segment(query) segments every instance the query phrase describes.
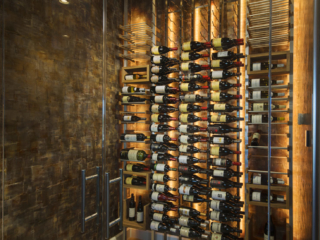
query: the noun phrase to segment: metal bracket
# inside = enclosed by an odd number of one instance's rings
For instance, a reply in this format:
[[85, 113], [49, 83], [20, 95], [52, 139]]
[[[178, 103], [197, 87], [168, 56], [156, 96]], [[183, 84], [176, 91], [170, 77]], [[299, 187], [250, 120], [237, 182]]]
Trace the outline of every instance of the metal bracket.
[[[99, 215], [100, 191], [100, 167], [96, 167], [96, 173], [97, 174], [86, 177], [86, 170], [82, 170], [81, 173], [81, 185], [82, 183], [81, 196], [81, 233], [84, 233], [85, 231], [85, 223], [95, 218], [97, 218], [96, 223], [98, 226], [99, 222]], [[96, 199], [96, 212], [93, 214], [87, 217], [85, 217], [85, 199], [86, 181], [92, 179], [93, 179], [96, 178], [96, 192], [97, 190]]]

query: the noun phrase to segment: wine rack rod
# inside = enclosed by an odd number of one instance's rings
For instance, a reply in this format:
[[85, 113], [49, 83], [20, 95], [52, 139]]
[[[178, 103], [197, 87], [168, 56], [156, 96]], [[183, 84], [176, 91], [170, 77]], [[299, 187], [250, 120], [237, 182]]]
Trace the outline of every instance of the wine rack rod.
[[[291, 110], [288, 109], [286, 110], [272, 110], [271, 113], [279, 113], [283, 112], [287, 113]], [[247, 113], [251, 114], [258, 113], [268, 113], [268, 111], [247, 111]]]
[[[290, 146], [284, 147], [272, 147], [271, 145], [271, 149], [274, 150], [283, 150], [281, 149], [285, 150], [289, 150], [290, 148]], [[247, 146], [247, 148], [260, 149], [268, 149], [268, 146]]]
[[[273, 122], [270, 124], [275, 125], [291, 125], [291, 122]], [[251, 123], [247, 122], [248, 125], [268, 125], [268, 123]]]
[[[266, 99], [247, 99], [248, 102], [268, 102], [268, 98], [264, 98]], [[288, 98], [271, 98], [271, 101], [287, 101], [290, 99]]]
[[144, 102], [132, 102], [128, 103], [119, 103], [122, 105], [141, 105], [146, 104], [150, 104], [152, 103]]
[[126, 122], [120, 121], [120, 124], [137, 124], [135, 123], [142, 124], [149, 124], [152, 122], [148, 121], [144, 121], [132, 122]]
[[[273, 85], [272, 84], [271, 89], [287, 89], [291, 86], [289, 85]], [[247, 87], [247, 90], [268, 90], [268, 86], [262, 86], [260, 87]]]
[[[258, 170], [253, 170], [247, 169], [247, 172], [258, 173], [268, 173], [268, 171]], [[271, 174], [288, 175], [287, 176], [290, 174], [287, 172], [280, 172], [270, 171]]]
[[149, 111], [143, 112], [131, 112], [119, 111], [119, 114], [150, 114], [150, 112]]

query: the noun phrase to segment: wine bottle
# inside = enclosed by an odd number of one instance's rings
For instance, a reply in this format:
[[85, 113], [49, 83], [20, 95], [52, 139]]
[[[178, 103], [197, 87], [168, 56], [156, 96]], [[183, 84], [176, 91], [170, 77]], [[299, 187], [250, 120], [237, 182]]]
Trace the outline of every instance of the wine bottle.
[[202, 216], [206, 216], [206, 214], [204, 213], [202, 213], [192, 208], [183, 206], [184, 207], [180, 207], [178, 208], [179, 214], [181, 214], [187, 216], [193, 217]]
[[240, 222], [240, 219], [227, 214], [227, 213], [216, 211], [211, 211], [209, 215], [210, 219], [213, 220], [222, 222], [226, 222], [233, 221]]
[[135, 221], [136, 208], [135, 207], [134, 194], [131, 194], [131, 197], [129, 203], [129, 221]]
[[156, 173], [151, 173], [151, 179], [154, 181], [166, 182], [171, 181], [176, 181], [176, 179], [172, 178], [171, 179], [168, 175], [164, 174]]
[[181, 101], [191, 103], [199, 102], [203, 102], [209, 100], [209, 98], [204, 96], [202, 96], [195, 94], [187, 94], [183, 96], [180, 96]]
[[239, 106], [233, 106], [229, 104], [225, 103], [221, 103], [223, 104], [213, 104], [209, 105], [208, 111], [211, 112], [231, 112], [236, 111], [244, 109], [243, 108]]
[[241, 166], [241, 162], [232, 162], [232, 161], [228, 159], [218, 158], [211, 158], [206, 161], [210, 164], [214, 165], [212, 166], [230, 167], [235, 165], [237, 166]]
[[169, 165], [165, 164], [159, 164], [161, 163], [157, 164], [151, 163], [150, 168], [155, 171], [161, 171], [163, 172], [174, 171], [178, 170], [175, 168], [170, 168]]
[[220, 115], [216, 114], [212, 115], [211, 114], [209, 119], [208, 117], [208, 121], [214, 123], [229, 123], [237, 121], [243, 121], [244, 119], [245, 118], [240, 118], [224, 114]]
[[260, 139], [261, 135], [261, 131], [259, 130], [258, 130], [252, 135], [251, 146], [259, 146]]
[[203, 42], [205, 43], [195, 41], [191, 41], [189, 42], [184, 42], [182, 45], [182, 49], [184, 52], [188, 52], [192, 51], [196, 52], [201, 51], [203, 50], [211, 47], [210, 44], [212, 43], [208, 42]]
[[170, 232], [174, 233], [178, 233], [179, 231], [179, 235], [183, 237], [192, 238], [199, 238], [208, 239], [208, 235], [202, 234], [193, 229], [188, 227], [182, 227], [184, 226], [180, 227], [178, 228], [180, 229], [174, 228], [170, 228]]
[[176, 191], [176, 189], [174, 188], [169, 187], [168, 185], [154, 183], [150, 185], [150, 187], [152, 190], [153, 191], [161, 192], [166, 193], [170, 191]]
[[[252, 174], [251, 177], [251, 182], [252, 184], [263, 185], [268, 185], [268, 179], [267, 175], [263, 174]], [[278, 178], [270, 177], [270, 184], [285, 184], [284, 180], [280, 178]]]
[[211, 200], [210, 204], [210, 208], [214, 209], [212, 210], [222, 211], [226, 211], [230, 212], [230, 211], [234, 212], [238, 212], [240, 211], [240, 207], [234, 206], [232, 206], [229, 202], [225, 201], [213, 200], [215, 199]]
[[194, 185], [192, 184], [199, 184], [197, 185], [203, 184], [207, 184], [208, 182], [208, 180], [207, 179], [203, 179], [195, 175], [181, 175], [183, 176], [179, 176], [179, 182], [181, 183], [190, 184]]
[[192, 153], [190, 154], [199, 153], [205, 153], [208, 151], [206, 150], [202, 150], [198, 148], [193, 146], [187, 145], [185, 145], [183, 144], [179, 146], [179, 151], [183, 153]]
[[132, 93], [145, 93], [146, 91], [146, 89], [144, 88], [139, 88], [131, 86], [125, 86], [123, 87], [122, 88], [122, 92], [123, 94]]
[[178, 162], [182, 164], [187, 164], [202, 163], [206, 163], [206, 160], [202, 160], [191, 156], [184, 155], [180, 155], [178, 158]]
[[156, 221], [151, 221], [150, 225], [150, 229], [155, 231], [164, 232], [168, 232], [170, 230], [170, 226], [165, 224], [165, 223], [160, 222]]
[[214, 146], [210, 147], [210, 153], [211, 155], [222, 156], [226, 156], [230, 154], [241, 154], [241, 151], [233, 151], [227, 148], [218, 146]]
[[270, 237], [269, 239], [268, 230], [268, 220], [266, 223], [264, 229], [264, 240], [269, 240], [267, 239], [274, 240], [275, 240], [276, 236], [276, 229], [272, 219], [272, 212], [270, 212]]
[[228, 136], [213, 136], [215, 137], [210, 137], [210, 142], [213, 144], [225, 145], [229, 145], [233, 143], [239, 143], [242, 141], [239, 139], [233, 139]]
[[122, 100], [122, 103], [138, 102], [146, 102], [144, 101], [148, 100], [148, 99], [132, 96], [123, 96], [121, 102]]
[[180, 66], [180, 70], [182, 71], [189, 72], [187, 71], [194, 72], [199, 72], [205, 70], [209, 70], [210, 68], [210, 66], [208, 65], [202, 65], [190, 62], [186, 63], [181, 63]]
[[142, 120], [146, 120], [146, 118], [142, 118], [137, 116], [131, 115], [125, 115], [122, 117], [122, 121], [127, 122], [136, 122]]
[[193, 73], [190, 73], [186, 74], [180, 74], [179, 77], [180, 81], [183, 82], [202, 82], [211, 81], [211, 78], [209, 76], [205, 75], [197, 74]]
[[[268, 91], [252, 91], [251, 93], [250, 91], [249, 97], [252, 99], [259, 99], [268, 98], [269, 94]], [[271, 97], [281, 97], [285, 96], [285, 93], [281, 93], [271, 92]]]
[[207, 139], [205, 138], [201, 138], [200, 136], [186, 135], [180, 135], [179, 138], [178, 138], [181, 143], [186, 144], [191, 144], [199, 142], [207, 142]]
[[150, 168], [142, 164], [126, 164], [125, 168], [127, 172], [128, 171], [136, 172], [149, 171], [150, 169]]
[[133, 74], [126, 74], [124, 77], [125, 80], [128, 80], [141, 79], [147, 78], [147, 75]]
[[[268, 103], [253, 103], [251, 109], [251, 111], [267, 111], [268, 109]], [[286, 105], [276, 105], [272, 104], [271, 107], [272, 110], [276, 110], [286, 108]]]
[[176, 159], [173, 155], [166, 153], [153, 153], [151, 157], [151, 160], [156, 161], [176, 161]]
[[186, 113], [191, 112], [196, 112], [205, 111], [209, 108], [206, 107], [203, 107], [198, 105], [190, 104], [184, 104], [184, 103], [179, 105], [179, 111], [182, 112]]
[[178, 119], [173, 117], [172, 117], [168, 115], [152, 114], [151, 117], [152, 122], [164, 122], [175, 121]]
[[[264, 114], [259, 114], [257, 115], [250, 115], [249, 118], [249, 122], [255, 124], [264, 123], [268, 123], [268, 116], [267, 114], [263, 115]], [[272, 122], [279, 121], [283, 121], [286, 119], [283, 117], [276, 117], [270, 116], [271, 123]]]
[[[253, 201], [264, 202], [268, 202], [268, 193], [263, 191], [255, 191], [253, 190], [250, 194], [250, 200]], [[285, 196], [278, 195], [271, 193], [270, 196], [270, 201], [273, 202], [278, 202], [283, 203], [285, 202], [284, 197]]]
[[187, 227], [192, 227], [190, 228], [197, 227], [202, 227], [206, 228], [207, 226], [207, 224], [203, 223], [201, 223], [192, 218], [191, 218], [187, 216], [180, 216], [178, 219], [178, 221], [179, 225]]
[[184, 123], [188, 123], [200, 121], [206, 121], [209, 119], [206, 117], [199, 117], [193, 114], [180, 114], [179, 119], [180, 122]]
[[208, 86], [201, 86], [191, 82], [192, 83], [181, 83], [179, 86], [180, 91], [185, 92], [196, 91], [202, 89], [207, 89], [210, 87]]
[[151, 103], [157, 103], [164, 104], [162, 103], [169, 104], [173, 104], [180, 100], [179, 99], [172, 97], [164, 95], [160, 96], [151, 96], [150, 99]]
[[168, 143], [170, 141], [175, 141], [178, 139], [174, 138], [170, 138], [168, 135], [164, 134], [152, 134], [150, 138], [151, 140], [162, 143]]
[[137, 161], [142, 161], [146, 159], [146, 158], [150, 158], [151, 156], [150, 154], [146, 154], [146, 152], [142, 150], [128, 149], [122, 149], [120, 153], [120, 158], [124, 160]]
[[181, 165], [178, 167], [178, 171], [183, 174], [185, 173], [186, 174], [202, 173], [206, 174], [206, 173], [211, 170], [209, 170], [202, 168], [198, 166], [188, 165], [190, 166]]
[[155, 65], [172, 66], [178, 64], [179, 64], [179, 60], [175, 58], [169, 58], [165, 56], [159, 55], [161, 56], [151, 56], [151, 63]]
[[177, 47], [169, 48], [165, 46], [153, 46], [151, 49], [151, 53], [154, 55], [166, 54], [167, 53], [170, 51], [177, 51], [178, 49]]
[[128, 176], [125, 180], [125, 183], [128, 185], [142, 186], [146, 185], [146, 181], [139, 178], [129, 177]]
[[[249, 87], [256, 87], [269, 86], [269, 80], [267, 79], [252, 79], [250, 80], [249, 81]], [[284, 84], [284, 80], [271, 80], [271, 84], [274, 85]]]
[[[229, 238], [228, 235], [219, 233], [214, 233], [216, 232], [212, 233], [211, 238], [211, 240], [229, 240], [234, 238]], [[237, 238], [236, 238], [234, 239], [239, 239]]]
[[237, 59], [244, 58], [245, 56], [241, 53], [237, 54], [231, 51], [222, 51], [220, 52], [212, 53], [212, 60], [218, 59], [227, 60], [232, 60], [230, 61]]
[[170, 202], [159, 202], [155, 203], [151, 203], [151, 210], [154, 211], [154, 210], [164, 212], [173, 211], [177, 211], [177, 207]]
[[169, 113], [177, 111], [178, 109], [175, 108], [171, 106], [161, 105], [154, 104], [150, 106], [150, 112], [155, 113]]
[[176, 130], [176, 128], [174, 127], [172, 127], [166, 124], [160, 124], [152, 123], [150, 126], [149, 130], [152, 132], [166, 132], [172, 130]]
[[214, 92], [212, 93], [211, 94], [211, 101], [219, 102], [223, 102], [228, 101], [234, 99], [242, 99], [242, 95], [233, 95], [223, 92]]
[[150, 88], [150, 92], [152, 93], [163, 94], [171, 94], [169, 93], [174, 94], [176, 93], [180, 90], [174, 87], [170, 87], [166, 85], [161, 85], [163, 86], [153, 86]]
[[156, 201], [176, 201], [177, 199], [176, 197], [172, 197], [168, 196], [163, 193], [157, 192], [151, 192], [149, 197], [150, 197], [151, 200]]
[[224, 233], [234, 233], [232, 232], [242, 233], [242, 230], [241, 229], [233, 228], [230, 226], [229, 225], [215, 222], [212, 222], [211, 225], [211, 229], [213, 232]]
[[207, 128], [201, 128], [198, 126], [192, 125], [188, 125], [182, 124], [178, 126], [178, 131], [181, 133], [191, 133], [202, 132], [206, 132], [207, 130]]
[[197, 203], [204, 202], [211, 202], [209, 201], [211, 200], [207, 199], [194, 195], [182, 195], [182, 198], [184, 201]]
[[213, 133], [219, 134], [224, 133], [236, 132], [240, 132], [243, 130], [240, 128], [234, 128], [227, 126], [229, 125], [219, 124], [216, 124], [212, 125], [208, 125], [208, 132]]
[[234, 177], [241, 177], [243, 173], [241, 172], [237, 172], [230, 169], [213, 169], [211, 173], [212, 176], [215, 177], [229, 178]]
[[215, 71], [212, 71], [210, 75], [210, 77], [212, 80], [215, 79], [225, 79], [236, 76], [240, 76], [241, 74], [242, 73], [229, 72], [231, 71], [223, 70], [219, 70]]
[[164, 66], [155, 66], [151, 67], [151, 70], [150, 70], [152, 74], [159, 75], [159, 76], [164, 75], [170, 74], [175, 72], [179, 72], [178, 71], [176, 68], [171, 68]]
[[223, 191], [212, 190], [210, 194], [211, 198], [217, 200], [227, 200], [225, 201], [234, 200], [238, 200], [241, 198], [237, 196], [234, 196], [231, 194], [227, 192]]
[[150, 213], [150, 216], [152, 219], [153, 220], [166, 223], [170, 223], [172, 224], [177, 222], [178, 220], [174, 218], [170, 218], [168, 215], [161, 213]]
[[230, 89], [231, 88], [238, 88], [242, 86], [242, 84], [232, 84], [226, 81], [212, 81], [210, 84], [210, 89], [215, 91], [226, 90]]
[[180, 56], [180, 60], [183, 61], [192, 61], [202, 58], [209, 57], [209, 54], [200, 54], [196, 52], [182, 52]]
[[[253, 63], [250, 68], [251, 68], [251, 71], [258, 71], [265, 70], [269, 70], [269, 63], [267, 62], [262, 62], [258, 63]], [[284, 64], [271, 64], [271, 69], [282, 68], [286, 67], [285, 66]]]
[[170, 151], [174, 151], [177, 149], [170, 147], [169, 147], [163, 144], [157, 143], [152, 143], [150, 146], [150, 148], [152, 151], [166, 153], [164, 152]]
[[120, 137], [121, 140], [130, 142], [145, 141], [143, 140], [148, 139], [151, 137], [147, 136], [143, 135], [145, 134], [122, 134]]
[[221, 38], [216, 38], [211, 40], [211, 47], [216, 50], [227, 50], [235, 46], [244, 45], [243, 39], [239, 39]]
[[241, 62], [235, 62], [227, 60], [212, 60], [211, 63], [211, 69], [216, 69], [214, 70], [220, 69], [224, 70], [229, 69], [235, 67], [241, 67], [245, 65]]
[[178, 82], [179, 80], [175, 78], [168, 78], [167, 76], [163, 76], [153, 75], [152, 76], [150, 80], [152, 84], [153, 83], [159, 85], [164, 85], [169, 84], [173, 82]]
[[144, 221], [144, 212], [142, 202], [141, 196], [139, 196], [139, 200], [137, 210], [137, 217], [136, 222], [139, 223], [143, 223]]

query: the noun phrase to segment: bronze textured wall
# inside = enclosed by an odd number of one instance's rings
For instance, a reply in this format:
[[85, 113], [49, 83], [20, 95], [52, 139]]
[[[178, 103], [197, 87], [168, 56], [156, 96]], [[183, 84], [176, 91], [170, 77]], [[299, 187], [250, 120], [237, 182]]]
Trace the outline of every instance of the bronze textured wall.
[[[80, 233], [80, 170], [87, 169], [87, 175], [95, 174], [95, 166], [102, 166], [102, 61], [103, 37], [102, 33], [103, 7], [103, 0], [68, 0], [68, 5], [61, 4], [58, 0], [20, 0], [12, 1], [4, 0], [5, 24], [5, 75], [3, 89], [5, 85], [5, 105], [4, 130], [4, 164], [1, 169], [5, 179], [4, 186], [4, 210], [3, 229], [4, 239], [97, 239], [101, 234], [101, 227], [95, 225], [95, 221], [87, 222], [85, 235]], [[108, 1], [108, 21], [107, 42], [108, 60], [107, 69], [107, 119], [107, 138], [113, 139], [118, 138], [113, 117], [108, 113], [111, 109], [112, 96], [118, 89], [118, 71], [121, 63], [115, 57], [114, 44], [118, 30], [116, 26], [122, 22], [122, 1]], [[95, 212], [95, 180], [87, 181], [86, 202], [86, 216]], [[107, 154], [106, 171], [112, 171], [112, 179], [117, 175], [118, 165], [113, 145], [106, 148]], [[118, 205], [118, 199], [111, 198], [111, 206]], [[115, 206], [111, 215], [111, 220], [118, 214]]]

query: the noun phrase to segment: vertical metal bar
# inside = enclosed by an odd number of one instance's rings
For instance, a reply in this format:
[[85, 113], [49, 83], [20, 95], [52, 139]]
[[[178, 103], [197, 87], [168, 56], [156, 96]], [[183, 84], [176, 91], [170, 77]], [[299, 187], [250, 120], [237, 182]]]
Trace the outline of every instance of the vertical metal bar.
[[152, 0], [152, 29], [153, 33], [152, 40], [153, 45], [156, 45], [156, 37], [157, 33], [156, 28], [156, 20], [157, 22], [156, 15], [156, 0]]
[[194, 0], [192, 0], [191, 9], [191, 28], [190, 41], [193, 41], [194, 39], [194, 18], [195, 4]]
[[86, 180], [86, 170], [82, 170], [81, 173], [81, 232], [84, 233], [85, 229], [85, 192], [86, 186], [85, 188]]
[[120, 194], [119, 199], [120, 197], [120, 202], [119, 206], [120, 208], [119, 213], [120, 215], [119, 230], [122, 230], [123, 228], [123, 169], [119, 169], [120, 176], [120, 180], [119, 184], [120, 184], [119, 188]]
[[110, 201], [109, 196], [110, 186], [109, 186], [110, 184], [109, 173], [105, 173], [105, 182], [106, 190], [105, 194], [106, 200], [106, 238], [109, 239], [110, 232], [109, 229], [109, 225], [110, 221], [109, 216], [109, 211], [110, 209], [109, 202], [110, 204], [109, 199]]
[[96, 184], [97, 193], [96, 196], [96, 207], [97, 217], [96, 224], [99, 225], [99, 221], [100, 213], [99, 215], [100, 205], [100, 167], [96, 167], [96, 171], [97, 175]]

